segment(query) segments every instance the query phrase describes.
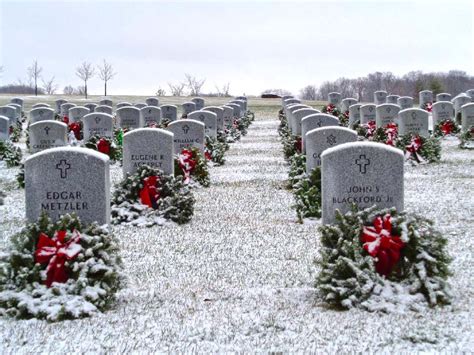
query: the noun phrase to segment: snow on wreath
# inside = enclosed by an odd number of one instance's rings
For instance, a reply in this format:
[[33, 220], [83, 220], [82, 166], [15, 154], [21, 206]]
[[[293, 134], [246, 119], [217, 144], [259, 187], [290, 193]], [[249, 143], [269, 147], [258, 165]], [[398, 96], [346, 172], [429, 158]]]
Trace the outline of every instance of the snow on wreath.
[[95, 223], [84, 227], [76, 215], [64, 215], [55, 224], [43, 213], [38, 222], [29, 224], [19, 233], [11, 237], [11, 246], [9, 252], [2, 255], [0, 259], [0, 315], [21, 318], [36, 318], [54, 321], [86, 317], [108, 309], [114, 304], [116, 292], [121, 288], [123, 281], [117, 239], [104, 228]]
[[431, 221], [421, 217], [398, 212], [394, 209], [378, 210], [374, 207], [359, 211], [354, 207], [352, 211], [342, 215], [337, 210], [337, 220], [335, 225], [326, 225], [320, 228], [322, 235], [322, 248], [317, 263], [321, 269], [316, 282], [316, 286], [323, 300], [331, 306], [348, 309], [355, 307], [373, 311], [393, 312], [406, 309], [419, 310], [425, 305], [433, 306], [450, 303], [451, 295], [447, 279], [450, 274], [448, 267], [451, 260], [446, 251], [447, 239], [434, 229]]

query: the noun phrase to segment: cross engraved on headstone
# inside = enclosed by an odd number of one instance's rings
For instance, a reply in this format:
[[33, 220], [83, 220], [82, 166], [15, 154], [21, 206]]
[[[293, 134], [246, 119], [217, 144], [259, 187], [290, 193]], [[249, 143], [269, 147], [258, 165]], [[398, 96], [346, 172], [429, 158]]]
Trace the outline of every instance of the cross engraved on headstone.
[[40, 117], [41, 116], [43, 115], [43, 111], [41, 109], [39, 112]]
[[367, 159], [365, 155], [366, 154], [361, 154], [358, 159], [357, 158], [355, 162], [359, 167], [359, 169], [360, 173], [364, 174], [368, 171], [366, 169], [369, 164], [370, 166], [370, 159]]
[[374, 106], [369, 106], [369, 111], [372, 112], [374, 108], [372, 107]]
[[387, 110], [388, 113], [392, 112], [391, 111], [391, 107], [388, 107]]
[[187, 134], [189, 130], [189, 126], [187, 125], [186, 125], [182, 127], [183, 132], [186, 134]]
[[98, 116], [96, 116], [95, 119], [96, 124], [100, 124], [99, 123], [101, 120], [102, 119]]
[[44, 126], [44, 130], [46, 134], [46, 135], [50, 135], [49, 134], [50, 127], [46, 126], [45, 128]]
[[445, 104], [443, 104], [441, 105], [442, 109], [445, 109]]
[[56, 164], [56, 169], [60, 170], [60, 174], [61, 178], [66, 178], [67, 176], [67, 170], [69, 170], [71, 166], [65, 159], [60, 160], [60, 163]]
[[416, 119], [416, 115], [417, 117], [416, 112], [413, 112], [411, 113], [412, 119]]
[[331, 134], [331, 136], [330, 134], [327, 138], [327, 143], [332, 146], [332, 145], [336, 144], [336, 138], [335, 136]]

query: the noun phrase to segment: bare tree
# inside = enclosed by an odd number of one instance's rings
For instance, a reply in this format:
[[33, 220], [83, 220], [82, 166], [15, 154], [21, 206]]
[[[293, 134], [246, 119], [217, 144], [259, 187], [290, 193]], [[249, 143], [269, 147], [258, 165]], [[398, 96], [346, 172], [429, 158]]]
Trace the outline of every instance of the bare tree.
[[230, 83], [229, 83], [222, 85], [222, 88], [217, 85], [215, 85], [216, 90], [217, 92], [217, 96], [222, 97], [229, 97], [230, 95], [229, 93]]
[[316, 86], [312, 85], [307, 85], [307, 86], [300, 90], [300, 95], [301, 99], [306, 100], [316, 100], [317, 98], [317, 90]]
[[166, 95], [166, 91], [160, 87], [159, 87], [156, 93], [156, 96], [164, 96]]
[[87, 98], [87, 93], [88, 95], [87, 88], [87, 84], [88, 80], [94, 76], [95, 72], [93, 67], [91, 63], [83, 62], [76, 70], [76, 74], [80, 79], [84, 81], [84, 92], [86, 100]]
[[56, 83], [53, 81], [55, 80], [54, 76], [49, 80], [48, 81], [42, 80], [44, 92], [48, 95], [52, 95], [56, 93], [57, 87]]
[[74, 93], [74, 88], [70, 85], [69, 85], [65, 87], [64, 86], [63, 93], [66, 95], [73, 95]]
[[36, 97], [38, 94], [38, 81], [41, 76], [41, 73], [43, 69], [39, 66], [37, 60], [34, 60], [33, 64], [29, 67], [27, 69], [28, 77], [30, 81], [33, 85], [34, 82], [35, 94]]
[[185, 75], [186, 85], [188, 88], [190, 92], [189, 93], [190, 96], [199, 96], [201, 91], [201, 89], [205, 82], [205, 79], [200, 80], [195, 77], [191, 75], [186, 73]]
[[186, 83], [180, 83], [176, 84], [168, 83], [171, 93], [172, 96], [178, 96], [178, 97], [183, 95], [184, 88], [186, 87]]
[[113, 68], [111, 64], [107, 63], [104, 58], [102, 65], [98, 66], [99, 72], [99, 76], [104, 82], [104, 96], [107, 96], [107, 82], [112, 79], [117, 73], [113, 71]]

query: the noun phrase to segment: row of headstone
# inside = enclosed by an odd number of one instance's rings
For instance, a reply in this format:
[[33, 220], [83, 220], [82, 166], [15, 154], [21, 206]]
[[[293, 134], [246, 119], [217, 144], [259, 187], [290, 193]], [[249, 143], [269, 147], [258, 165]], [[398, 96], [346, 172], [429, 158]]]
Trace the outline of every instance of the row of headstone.
[[[105, 155], [87, 148], [63, 147], [66, 143], [67, 125], [56, 120], [40, 120], [30, 125], [30, 142], [33, 154], [25, 162], [25, 180], [26, 216], [29, 221], [36, 221], [43, 210], [54, 220], [66, 213], [75, 212], [84, 223], [98, 222], [103, 225], [110, 222], [110, 183], [109, 158]], [[137, 128], [123, 135], [123, 175], [135, 172], [140, 166], [145, 165], [159, 168], [166, 174], [174, 174], [174, 155], [186, 148], [195, 147], [204, 153], [205, 135], [217, 135], [218, 117], [223, 124], [228, 121], [232, 124], [233, 117], [242, 114], [241, 110], [247, 106], [245, 98], [245, 106], [234, 102], [228, 104], [234, 106], [212, 107], [203, 107], [189, 113], [189, 117], [171, 122], [166, 129], [152, 128]], [[111, 136], [113, 127], [113, 116], [106, 113], [92, 112], [82, 116], [85, 138], [92, 135]], [[123, 121], [131, 117], [120, 116]]]

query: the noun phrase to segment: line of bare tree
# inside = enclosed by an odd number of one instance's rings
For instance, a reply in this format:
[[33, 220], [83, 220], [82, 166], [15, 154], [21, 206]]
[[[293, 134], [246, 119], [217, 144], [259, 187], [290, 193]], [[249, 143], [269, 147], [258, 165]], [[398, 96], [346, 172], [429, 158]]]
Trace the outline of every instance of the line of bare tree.
[[[30, 94], [34, 92], [35, 95], [42, 94], [46, 94], [51, 95], [55, 94], [58, 88], [54, 76], [49, 79], [47, 79], [42, 76], [43, 68], [39, 65], [37, 60], [35, 59], [32, 64], [32, 65], [27, 68], [27, 76], [28, 82], [24, 83], [21, 79], [18, 79], [17, 83], [7, 85], [0, 87], [0, 92], [4, 92], [24, 94]], [[87, 99], [88, 93], [87, 86], [90, 79], [93, 78], [96, 72], [94, 67], [91, 63], [83, 62], [76, 69], [76, 74], [85, 84], [74, 89], [70, 84], [63, 89], [63, 93], [69, 95], [84, 95]], [[103, 63], [97, 66], [99, 78], [104, 82], [104, 95], [107, 96], [107, 85], [109, 81], [113, 79], [116, 74], [113, 69], [112, 65], [107, 63], [104, 58]], [[3, 65], [0, 68], [0, 73], [3, 72]], [[42, 84], [41, 88], [38, 84], [41, 79]]]
[[417, 101], [419, 92], [426, 89], [433, 91], [434, 94], [445, 92], [456, 95], [474, 87], [474, 76], [469, 75], [464, 71], [456, 70], [452, 70], [448, 72], [440, 72], [424, 73], [420, 71], [412, 71], [402, 76], [397, 76], [390, 72], [375, 72], [363, 77], [352, 79], [342, 77], [334, 81], [328, 81], [324, 82], [318, 87], [311, 84], [300, 90], [300, 98], [308, 100], [327, 100], [328, 93], [336, 91], [341, 93], [343, 97], [352, 97], [362, 101], [372, 101], [374, 92], [378, 90], [384, 90], [391, 94], [396, 94], [402, 96], [409, 96], [414, 97]]
[[[210, 96], [229, 97], [230, 83], [227, 83], [221, 86], [215, 85], [216, 93], [211, 92], [205, 94], [201, 91], [206, 79], [199, 79], [192, 75], [185, 72], [185, 78], [183, 81], [176, 83], [168, 83], [169, 90], [172, 96], [182, 96], [186, 95], [193, 96]], [[160, 87], [157, 92], [157, 96], [164, 96], [166, 93], [166, 91]]]

